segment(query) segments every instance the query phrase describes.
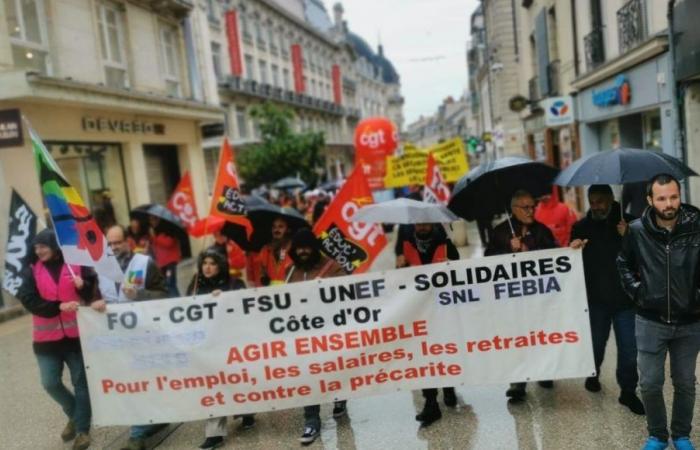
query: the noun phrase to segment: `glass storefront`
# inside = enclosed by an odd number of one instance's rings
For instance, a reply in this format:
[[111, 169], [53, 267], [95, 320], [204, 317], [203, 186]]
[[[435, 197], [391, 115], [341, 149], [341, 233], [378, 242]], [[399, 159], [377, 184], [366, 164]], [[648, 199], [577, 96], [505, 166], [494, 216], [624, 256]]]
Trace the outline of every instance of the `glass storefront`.
[[45, 142], [47, 148], [63, 172], [68, 182], [72, 184], [79, 193], [99, 224], [103, 228], [115, 223], [127, 224], [129, 207], [127, 191], [122, 161], [121, 144], [105, 143], [67, 142]]

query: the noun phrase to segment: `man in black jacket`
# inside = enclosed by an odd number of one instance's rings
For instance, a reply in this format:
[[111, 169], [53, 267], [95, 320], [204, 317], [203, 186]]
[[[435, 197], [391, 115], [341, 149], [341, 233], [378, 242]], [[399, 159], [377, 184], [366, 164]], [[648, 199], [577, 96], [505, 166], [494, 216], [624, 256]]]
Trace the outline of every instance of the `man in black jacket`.
[[[396, 264], [397, 268], [437, 263], [459, 259], [459, 253], [441, 225], [429, 223], [421, 223], [413, 225], [405, 226], [403, 235], [397, 243], [397, 259]], [[416, 420], [421, 422], [421, 426], [426, 427], [430, 425], [441, 418], [442, 414], [437, 401], [438, 393], [438, 388], [431, 388], [421, 390], [426, 401], [423, 410], [415, 416]], [[454, 387], [444, 387], [443, 392], [443, 400], [446, 406], [453, 407], [457, 405], [457, 399]]]
[[641, 218], [632, 222], [617, 260], [618, 269], [626, 292], [637, 303], [636, 334], [641, 391], [646, 413], [649, 436], [644, 450], [666, 449], [669, 435], [663, 392], [665, 363], [667, 352], [670, 356], [670, 365], [674, 394], [671, 427], [671, 435], [675, 449], [686, 450], [694, 448], [689, 440], [695, 401], [695, 377], [696, 361], [700, 345], [700, 210], [687, 204], [681, 204], [679, 182], [670, 175], [658, 175], [650, 181], [647, 193], [648, 207]]
[[[484, 253], [487, 256], [553, 248], [557, 247], [554, 236], [548, 227], [534, 219], [535, 201], [532, 195], [524, 190], [517, 190], [511, 198], [511, 210], [512, 214], [509, 220], [504, 221], [495, 227], [490, 241]], [[512, 383], [506, 394], [513, 402], [522, 401], [526, 394], [526, 382]], [[549, 380], [537, 381], [542, 388], [553, 388], [553, 381]]]
[[617, 347], [617, 364], [616, 377], [621, 390], [619, 402], [636, 414], [644, 414], [644, 408], [636, 393], [638, 379], [636, 359], [637, 353], [634, 328], [635, 316], [632, 301], [623, 290], [616, 268], [616, 258], [622, 246], [622, 239], [627, 230], [627, 225], [634, 217], [626, 215], [622, 221], [619, 203], [615, 202], [612, 190], [609, 185], [591, 185], [588, 190], [590, 209], [585, 217], [573, 225], [570, 246], [579, 247], [584, 241], [583, 258], [595, 363], [596, 367], [596, 376], [586, 378], [585, 387], [588, 391], [597, 392], [601, 390], [599, 375], [611, 326], [614, 330]]

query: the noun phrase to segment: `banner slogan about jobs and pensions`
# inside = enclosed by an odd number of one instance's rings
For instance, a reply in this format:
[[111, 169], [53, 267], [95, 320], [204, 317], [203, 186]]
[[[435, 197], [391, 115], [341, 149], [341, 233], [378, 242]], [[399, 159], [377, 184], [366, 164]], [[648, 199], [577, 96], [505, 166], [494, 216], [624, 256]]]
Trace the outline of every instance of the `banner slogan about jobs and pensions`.
[[196, 420], [227, 415], [274, 410], [405, 390], [436, 387], [592, 376], [594, 369], [581, 253], [567, 248], [460, 261], [225, 293], [217, 297], [205, 296], [112, 305], [103, 314], [81, 307], [79, 323], [95, 425], [119, 425]]

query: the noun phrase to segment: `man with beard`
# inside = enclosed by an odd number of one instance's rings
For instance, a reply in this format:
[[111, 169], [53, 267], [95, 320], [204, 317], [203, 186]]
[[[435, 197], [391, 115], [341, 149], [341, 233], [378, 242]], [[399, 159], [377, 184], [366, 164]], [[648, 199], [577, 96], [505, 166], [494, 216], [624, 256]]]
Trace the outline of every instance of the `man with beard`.
[[[290, 283], [346, 275], [341, 267], [333, 260], [321, 254], [321, 244], [309, 228], [304, 228], [296, 232], [291, 242], [290, 254], [293, 264], [289, 267], [285, 282]], [[309, 445], [319, 436], [321, 427], [320, 412], [320, 405], [304, 406], [304, 426], [302, 435], [298, 440], [305, 445]], [[346, 401], [336, 401], [334, 405], [333, 416], [337, 418], [343, 416], [346, 412]]]
[[641, 218], [632, 222], [626, 235], [617, 262], [624, 289], [637, 305], [636, 328], [637, 357], [642, 398], [645, 408], [649, 436], [643, 450], [661, 450], [667, 448], [669, 435], [663, 392], [666, 355], [670, 355], [670, 371], [674, 391], [670, 434], [676, 450], [695, 449], [689, 439], [695, 403], [695, 379], [696, 361], [700, 345], [700, 209], [680, 202], [680, 183], [672, 175], [662, 174], [652, 178], [647, 189], [648, 206]]
[[[402, 244], [402, 252], [397, 258], [397, 267], [417, 266], [459, 259], [459, 254], [455, 246], [447, 236], [443, 228], [430, 223], [419, 223], [406, 228], [406, 232]], [[414, 417], [420, 422], [422, 427], [426, 427], [443, 417], [437, 400], [438, 388], [422, 389], [425, 404], [422, 411]], [[454, 387], [444, 387], [443, 392], [443, 399], [446, 406], [455, 407], [457, 403]]]
[[[91, 307], [100, 312], [105, 312], [108, 304], [125, 302], [166, 298], [169, 292], [164, 277], [152, 259], [145, 254], [132, 253], [125, 228], [118, 224], [109, 228], [106, 233], [106, 239], [124, 273], [124, 279], [122, 283], [116, 283], [105, 277], [99, 275], [99, 288], [102, 298], [92, 303]], [[120, 450], [144, 450], [146, 446], [146, 439], [156, 433], [168, 424], [148, 424], [131, 426], [129, 440]]]
[[[511, 196], [511, 217], [494, 228], [492, 238], [483, 255], [488, 256], [554, 248], [557, 246], [554, 236], [548, 227], [534, 219], [535, 207], [535, 201], [532, 195], [524, 190], [518, 190]], [[526, 382], [512, 383], [506, 393], [507, 397], [513, 402], [523, 401], [526, 394]], [[549, 389], [553, 388], [553, 381], [549, 380], [537, 381], [541, 387]]]
[[272, 223], [272, 241], [264, 246], [258, 255], [258, 259], [260, 279], [256, 281], [257, 286], [265, 286], [279, 284], [283, 283], [285, 279], [285, 273], [292, 264], [292, 260], [289, 253], [290, 247], [290, 235], [291, 231], [287, 222], [283, 217], [277, 217]]
[[585, 388], [591, 392], [598, 392], [602, 389], [599, 380], [600, 368], [604, 358], [606, 345], [612, 324], [617, 345], [617, 363], [616, 378], [621, 390], [619, 402], [629, 408], [634, 414], [644, 415], [644, 408], [636, 393], [638, 379], [636, 359], [637, 353], [635, 338], [635, 315], [632, 302], [623, 290], [616, 268], [616, 258], [622, 246], [622, 240], [627, 230], [627, 223], [634, 219], [630, 216], [621, 217], [620, 204], [614, 201], [613, 190], [607, 185], [591, 185], [588, 190], [590, 210], [584, 218], [574, 224], [571, 234], [571, 247], [576, 248], [583, 247], [583, 258], [594, 354], [597, 375], [585, 379]]

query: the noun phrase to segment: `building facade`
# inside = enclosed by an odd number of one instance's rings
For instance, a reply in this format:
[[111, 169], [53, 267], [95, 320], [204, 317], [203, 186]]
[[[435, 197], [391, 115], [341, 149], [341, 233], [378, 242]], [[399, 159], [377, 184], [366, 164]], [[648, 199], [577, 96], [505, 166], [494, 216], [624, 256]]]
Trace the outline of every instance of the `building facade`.
[[457, 100], [450, 96], [445, 99], [433, 116], [421, 117], [416, 121], [408, 125], [402, 137], [402, 141], [409, 142], [419, 147], [427, 147], [452, 138], [459, 137], [465, 142], [472, 136], [476, 135], [476, 128], [473, 124], [472, 119], [470, 99], [466, 94]]

